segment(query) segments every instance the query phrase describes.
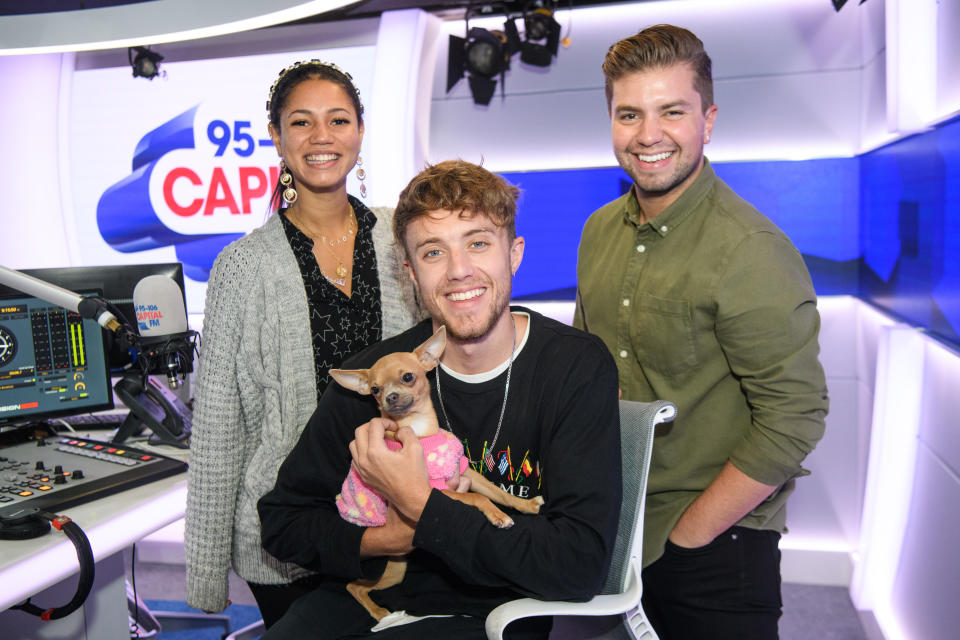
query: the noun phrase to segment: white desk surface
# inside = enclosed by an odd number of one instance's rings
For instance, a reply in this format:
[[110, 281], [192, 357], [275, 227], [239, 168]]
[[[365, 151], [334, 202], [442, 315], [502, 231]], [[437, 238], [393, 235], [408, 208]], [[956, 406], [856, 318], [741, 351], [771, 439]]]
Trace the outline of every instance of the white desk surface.
[[[149, 534], [182, 517], [185, 513], [187, 486], [187, 473], [182, 473], [58, 512], [71, 518], [86, 533], [96, 561], [105, 558], [129, 546]], [[0, 612], [80, 571], [75, 548], [67, 536], [52, 528], [46, 535], [28, 540], [0, 540]], [[179, 458], [165, 449], [150, 447], [151, 451]], [[137, 443], [129, 443], [133, 446], [146, 449]]]

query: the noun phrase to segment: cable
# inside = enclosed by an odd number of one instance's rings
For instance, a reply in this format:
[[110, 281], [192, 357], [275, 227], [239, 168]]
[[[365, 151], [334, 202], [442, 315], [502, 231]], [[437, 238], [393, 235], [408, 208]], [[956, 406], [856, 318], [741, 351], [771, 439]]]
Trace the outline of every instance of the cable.
[[22, 603], [9, 608], [17, 609], [45, 620], [56, 620], [67, 616], [82, 606], [89, 594], [94, 580], [95, 568], [93, 553], [88, 539], [83, 530], [68, 517], [40, 511], [37, 516], [49, 521], [54, 528], [63, 532], [71, 541], [75, 547], [80, 567], [80, 573], [77, 589], [72, 599], [66, 605], [46, 609], [42, 609], [31, 602], [31, 597]]
[[131, 586], [133, 594], [133, 602], [134, 614], [131, 631], [131, 637], [136, 633], [136, 637], [140, 637], [140, 623], [139, 618], [140, 610], [135, 577], [136, 553], [136, 542], [131, 547], [131, 559], [130, 563], [131, 579]]
[[58, 423], [64, 427], [66, 431], [76, 433], [76, 430], [67, 422], [61, 418], [53, 418], [52, 422]]

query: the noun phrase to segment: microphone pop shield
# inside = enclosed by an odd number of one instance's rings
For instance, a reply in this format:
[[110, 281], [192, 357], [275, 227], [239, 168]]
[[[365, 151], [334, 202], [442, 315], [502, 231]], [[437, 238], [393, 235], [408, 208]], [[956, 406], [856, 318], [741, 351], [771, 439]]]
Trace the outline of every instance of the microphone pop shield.
[[170, 388], [178, 388], [190, 367], [196, 347], [196, 333], [188, 329], [182, 291], [174, 280], [165, 275], [150, 275], [139, 281], [134, 290], [133, 299], [140, 339], [140, 355], [145, 361], [145, 368], [148, 373], [166, 375]]
[[162, 275], [150, 275], [140, 280], [134, 288], [133, 298], [138, 330], [141, 336], [145, 338], [163, 337], [187, 332], [187, 321], [183, 295], [178, 284], [172, 278]]

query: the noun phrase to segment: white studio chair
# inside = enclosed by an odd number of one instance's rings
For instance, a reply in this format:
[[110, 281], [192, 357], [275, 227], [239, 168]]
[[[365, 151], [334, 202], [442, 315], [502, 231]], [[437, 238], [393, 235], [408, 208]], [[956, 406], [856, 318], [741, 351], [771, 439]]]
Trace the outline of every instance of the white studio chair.
[[265, 632], [265, 627], [262, 619], [254, 622], [240, 629], [233, 632], [228, 635], [224, 636], [224, 640], [252, 640], [253, 638], [257, 638]]
[[657, 424], [673, 421], [677, 407], [669, 401], [639, 402], [621, 400], [619, 404], [621, 433], [622, 479], [623, 496], [619, 524], [608, 576], [600, 594], [586, 602], [544, 601], [528, 598], [524, 598], [505, 603], [494, 609], [486, 619], [486, 632], [489, 640], [502, 640], [505, 629], [510, 622], [520, 618], [535, 616], [609, 616], [623, 614], [622, 625], [616, 629], [618, 637], [626, 637], [637, 640], [659, 640], [640, 604], [642, 595], [641, 568], [642, 532], [647, 479], [652, 451], [654, 431]]

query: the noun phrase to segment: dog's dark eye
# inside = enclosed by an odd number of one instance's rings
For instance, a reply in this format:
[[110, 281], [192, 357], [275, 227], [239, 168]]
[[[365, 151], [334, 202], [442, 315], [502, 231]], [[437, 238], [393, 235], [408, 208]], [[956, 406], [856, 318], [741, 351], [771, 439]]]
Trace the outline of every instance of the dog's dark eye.
[[369, 390], [371, 390], [371, 394], [375, 396], [380, 394], [381, 388], [378, 386], [374, 386]]
[[408, 372], [403, 374], [401, 379], [405, 384], [409, 384], [413, 382], [415, 379], [415, 374], [411, 372]]

